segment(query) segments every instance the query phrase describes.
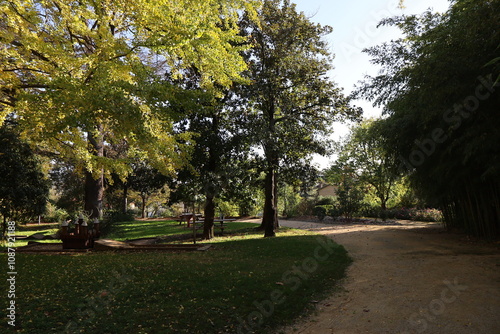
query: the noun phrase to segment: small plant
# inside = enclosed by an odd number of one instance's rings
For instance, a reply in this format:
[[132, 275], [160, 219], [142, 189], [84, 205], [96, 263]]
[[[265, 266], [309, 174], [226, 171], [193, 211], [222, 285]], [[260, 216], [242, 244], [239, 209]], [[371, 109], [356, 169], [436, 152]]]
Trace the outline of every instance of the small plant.
[[423, 221], [430, 222], [439, 222], [443, 220], [443, 216], [441, 211], [436, 209], [427, 208], [427, 209], [416, 210], [413, 215], [413, 220]]
[[323, 221], [327, 214], [327, 210], [326, 206], [316, 206], [314, 209], [314, 215], [319, 219], [317, 220]]
[[315, 201], [311, 199], [307, 199], [303, 198], [297, 207], [297, 215], [301, 216], [305, 216], [314, 215]]

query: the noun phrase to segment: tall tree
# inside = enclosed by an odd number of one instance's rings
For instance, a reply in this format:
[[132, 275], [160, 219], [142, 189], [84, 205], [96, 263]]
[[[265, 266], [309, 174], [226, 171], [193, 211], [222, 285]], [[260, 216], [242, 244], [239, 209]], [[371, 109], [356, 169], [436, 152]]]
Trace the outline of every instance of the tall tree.
[[498, 57], [500, 31], [496, 28], [500, 19], [500, 2], [485, 0], [453, 0], [451, 8], [445, 14], [434, 14], [429, 11], [419, 16], [406, 16], [387, 19], [380, 24], [395, 25], [405, 33], [405, 38], [367, 50], [374, 62], [382, 66], [382, 72], [377, 77], [368, 78], [358, 93], [384, 106], [388, 118], [384, 122], [388, 148], [399, 154], [402, 168], [411, 174], [412, 183], [428, 202], [440, 206], [444, 212], [446, 223], [449, 227], [463, 228], [468, 232], [477, 236], [494, 237], [500, 233], [500, 152], [498, 144], [500, 140], [498, 109], [500, 102], [500, 90], [495, 82], [500, 70], [494, 60]]
[[400, 175], [399, 167], [400, 162], [396, 155], [391, 150], [387, 150], [386, 138], [382, 132], [382, 124], [380, 120], [367, 120], [351, 129], [351, 133], [347, 139], [343, 142], [339, 148], [339, 155], [336, 164], [339, 165], [349, 166], [357, 179], [373, 187], [375, 195], [379, 199], [381, 210], [387, 209], [387, 202], [393, 192], [393, 188]]
[[[214, 237], [214, 221], [216, 210], [216, 200], [230, 193], [239, 198], [246, 188], [242, 180], [249, 177], [245, 168], [248, 160], [249, 148], [248, 134], [241, 125], [241, 113], [237, 106], [241, 103], [236, 100], [233, 90], [226, 90], [222, 96], [218, 98], [212, 97], [204, 102], [203, 107], [179, 123], [178, 127], [181, 131], [195, 133], [195, 143], [192, 149], [189, 167], [179, 175], [180, 184], [188, 182], [190, 190], [203, 195], [205, 199], [204, 212], [204, 224], [203, 233], [206, 240]], [[180, 187], [179, 192], [186, 192], [185, 187]]]
[[126, 139], [130, 148], [139, 151], [165, 173], [171, 172], [186, 161], [172, 133], [173, 116], [168, 103], [178, 98], [179, 88], [161, 83], [154, 69], [160, 62], [177, 76], [182, 76], [183, 69], [195, 63], [201, 74], [201, 85], [210, 90], [215, 84], [229, 85], [245, 67], [239, 54], [240, 48], [233, 45], [243, 40], [238, 35], [237, 21], [242, 9], [252, 12], [255, 2], [242, 0], [172, 1], [161, 0], [157, 1], [145, 0], [130, 1], [90, 0], [74, 1], [64, 0], [44, 1], [0, 0], [0, 124], [7, 114], [14, 114], [25, 136], [35, 143], [41, 143], [61, 157], [79, 164], [86, 174], [85, 189], [85, 209], [94, 217], [100, 215], [105, 178], [113, 172], [123, 175], [130, 171], [126, 160], [108, 159], [106, 155], [106, 144]]
[[20, 139], [18, 135], [10, 126], [5, 125], [0, 128], [0, 213], [3, 218], [3, 234], [5, 234], [8, 219], [31, 219], [38, 215], [42, 215], [45, 211], [49, 190], [49, 182], [45, 177], [41, 167], [41, 163], [28, 144]]
[[348, 100], [328, 77], [328, 73], [332, 68], [331, 62], [332, 58], [323, 37], [332, 31], [330, 27], [312, 23], [303, 13], [298, 13], [294, 4], [287, 0], [265, 0], [258, 14], [258, 23], [247, 19], [242, 26], [243, 34], [249, 36], [252, 42], [252, 48], [245, 53], [250, 68], [247, 74], [253, 84], [246, 87], [244, 93], [250, 102], [249, 111], [249, 118], [253, 128], [253, 137], [264, 155], [262, 167], [266, 175], [265, 184], [265, 203], [262, 224], [266, 237], [273, 237], [278, 224], [277, 213], [277, 173], [285, 157], [291, 163], [306, 162], [312, 153], [325, 154], [325, 146], [321, 136], [327, 134], [332, 121], [339, 115], [354, 115], [354, 111], [348, 107]]
[[72, 216], [78, 215], [81, 211], [84, 204], [84, 190], [81, 185], [83, 184], [85, 179], [82, 172], [78, 170], [72, 165], [63, 161], [54, 160], [52, 163], [53, 164], [49, 174], [52, 185], [55, 190], [55, 205], [58, 207], [63, 209]]
[[145, 218], [146, 208], [148, 199], [153, 193], [162, 189], [166, 185], [169, 180], [166, 176], [162, 174], [156, 169], [152, 167], [142, 160], [141, 162], [133, 163], [132, 172], [127, 178], [126, 184], [133, 190], [137, 191], [142, 200], [141, 213], [141, 218]]

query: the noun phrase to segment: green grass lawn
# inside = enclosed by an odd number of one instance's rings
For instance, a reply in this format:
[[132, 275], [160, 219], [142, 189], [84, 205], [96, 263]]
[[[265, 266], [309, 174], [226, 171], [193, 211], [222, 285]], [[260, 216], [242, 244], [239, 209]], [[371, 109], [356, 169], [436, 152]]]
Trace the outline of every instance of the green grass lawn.
[[[36, 224], [22, 225], [16, 226], [15, 235], [18, 236], [29, 236], [34, 234], [38, 234], [51, 235], [56, 233], [59, 228], [59, 224], [55, 223], [56, 224], [39, 224], [41, 225]], [[19, 247], [27, 245], [29, 240], [21, 239], [16, 239], [15, 247]], [[50, 243], [57, 242], [57, 240], [34, 240], [40, 242], [48, 242]], [[4, 243], [0, 244], [0, 249], [4, 249]]]
[[[117, 253], [111, 252], [83, 254], [71, 256], [61, 255], [16, 254], [16, 328], [18, 333], [149, 333], [267, 333], [280, 325], [289, 323], [311, 308], [312, 302], [333, 290], [351, 261], [343, 247], [310, 232], [283, 228], [276, 238], [263, 238], [262, 234], [249, 230], [256, 224], [234, 223], [231, 236], [214, 239], [212, 248], [205, 252], [174, 253], [170, 252]], [[186, 232], [174, 222], [137, 221], [119, 224], [113, 235], [126, 239]], [[0, 326], [0, 332], [4, 332], [8, 326], [5, 317]], [[3, 298], [0, 307], [7, 309], [8, 298]], [[7, 254], [0, 254], [0, 260], [7, 264]], [[7, 291], [6, 279], [2, 279], [3, 291]]]
[[[192, 235], [192, 229], [187, 227], [186, 222], [181, 225], [175, 221], [150, 221], [148, 220], [144, 221], [140, 221], [117, 223], [111, 233], [106, 236], [106, 238], [122, 241], [127, 240], [160, 236], [166, 236], [186, 234]], [[248, 223], [236, 222], [227, 222], [223, 233], [231, 233], [235, 231], [240, 231], [246, 228], [253, 228], [257, 225]], [[215, 229], [216, 236], [220, 234], [220, 229]], [[199, 229], [197, 233], [202, 233]]]

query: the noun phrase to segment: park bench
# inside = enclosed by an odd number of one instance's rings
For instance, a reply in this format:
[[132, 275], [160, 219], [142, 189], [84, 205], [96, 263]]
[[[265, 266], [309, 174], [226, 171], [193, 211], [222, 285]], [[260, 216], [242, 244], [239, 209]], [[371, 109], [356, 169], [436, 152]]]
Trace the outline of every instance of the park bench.
[[[223, 232], [227, 225], [225, 222], [235, 221], [236, 219], [221, 218], [219, 219], [214, 219], [214, 228], [220, 230], [221, 232], [221, 236], [223, 236]], [[196, 220], [191, 223], [193, 231], [193, 242], [196, 243], [196, 231], [203, 228], [204, 220], [205, 219], [198, 219], [200, 220]]]
[[199, 214], [195, 214], [187, 212], [185, 212], [180, 215], [176, 221], [179, 221], [179, 225], [183, 225], [181, 224], [186, 221], [188, 229], [191, 225], [191, 221], [197, 219], [201, 219], [199, 218], [203, 215]]

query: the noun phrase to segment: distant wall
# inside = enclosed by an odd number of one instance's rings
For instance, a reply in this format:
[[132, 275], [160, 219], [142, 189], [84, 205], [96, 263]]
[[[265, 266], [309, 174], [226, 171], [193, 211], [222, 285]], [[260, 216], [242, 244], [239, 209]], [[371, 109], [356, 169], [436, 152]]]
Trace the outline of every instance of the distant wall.
[[337, 188], [336, 186], [328, 185], [321, 188], [318, 191], [318, 196], [327, 197], [335, 197], [337, 193]]

